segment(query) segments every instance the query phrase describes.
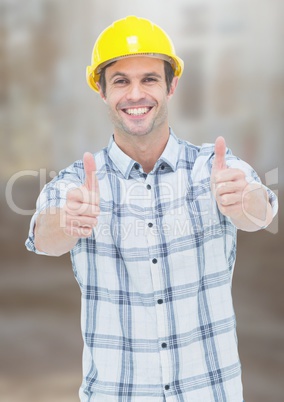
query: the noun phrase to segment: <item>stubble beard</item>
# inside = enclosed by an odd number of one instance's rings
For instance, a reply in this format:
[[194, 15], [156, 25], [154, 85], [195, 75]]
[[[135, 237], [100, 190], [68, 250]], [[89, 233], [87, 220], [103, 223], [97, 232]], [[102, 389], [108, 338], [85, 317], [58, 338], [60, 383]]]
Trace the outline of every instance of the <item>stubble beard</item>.
[[159, 111], [157, 115], [152, 118], [144, 128], [145, 122], [143, 119], [134, 121], [131, 125], [126, 123], [123, 118], [121, 118], [115, 113], [113, 111], [109, 106], [108, 109], [108, 113], [111, 121], [113, 125], [115, 131], [131, 136], [141, 137], [149, 134], [160, 127], [164, 125], [168, 118], [168, 109], [166, 104], [164, 104]]

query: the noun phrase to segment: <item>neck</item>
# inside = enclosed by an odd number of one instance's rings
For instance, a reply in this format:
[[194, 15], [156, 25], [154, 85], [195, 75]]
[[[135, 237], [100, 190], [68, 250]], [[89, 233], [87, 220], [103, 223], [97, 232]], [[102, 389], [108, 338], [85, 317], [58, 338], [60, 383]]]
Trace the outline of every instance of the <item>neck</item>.
[[159, 133], [143, 135], [144, 136], [124, 136], [118, 133], [114, 133], [115, 142], [123, 152], [136, 161], [142, 166], [145, 173], [151, 172], [155, 164], [159, 158], [162, 154], [165, 148], [169, 138], [169, 128]]

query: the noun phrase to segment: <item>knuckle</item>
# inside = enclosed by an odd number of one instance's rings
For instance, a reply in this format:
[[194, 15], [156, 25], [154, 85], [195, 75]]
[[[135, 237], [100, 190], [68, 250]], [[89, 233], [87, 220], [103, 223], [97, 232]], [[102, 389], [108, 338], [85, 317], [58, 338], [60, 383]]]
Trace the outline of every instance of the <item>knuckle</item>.
[[73, 194], [74, 190], [69, 190], [66, 195], [66, 201], [69, 201], [73, 199]]
[[219, 172], [215, 174], [214, 178], [216, 183], [218, 183], [222, 180], [222, 176], [221, 176], [220, 172]]
[[66, 197], [67, 197], [67, 200], [71, 200], [70, 201], [78, 198], [78, 188], [73, 189], [69, 190]]
[[81, 237], [90, 237], [92, 234], [92, 227], [87, 226], [83, 226], [85, 227], [80, 228], [80, 233]]
[[92, 213], [93, 211], [93, 214], [95, 217], [99, 215], [100, 213], [100, 209], [96, 204], [93, 208]]
[[225, 206], [228, 204], [228, 197], [226, 196], [221, 196], [220, 200], [221, 198], [221, 203], [224, 207]]
[[246, 175], [244, 171], [240, 169], [237, 171], [237, 172], [236, 176], [241, 180], [245, 180]]

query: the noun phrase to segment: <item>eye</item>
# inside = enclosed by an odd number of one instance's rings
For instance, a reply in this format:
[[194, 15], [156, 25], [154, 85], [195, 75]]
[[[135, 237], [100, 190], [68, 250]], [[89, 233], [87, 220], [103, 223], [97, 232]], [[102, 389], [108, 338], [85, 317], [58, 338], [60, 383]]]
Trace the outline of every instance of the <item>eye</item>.
[[143, 80], [143, 81], [147, 83], [157, 82], [157, 78], [153, 77], [148, 77]]
[[120, 78], [114, 81], [115, 86], [116, 85], [123, 85], [127, 83], [127, 80], [123, 78]]

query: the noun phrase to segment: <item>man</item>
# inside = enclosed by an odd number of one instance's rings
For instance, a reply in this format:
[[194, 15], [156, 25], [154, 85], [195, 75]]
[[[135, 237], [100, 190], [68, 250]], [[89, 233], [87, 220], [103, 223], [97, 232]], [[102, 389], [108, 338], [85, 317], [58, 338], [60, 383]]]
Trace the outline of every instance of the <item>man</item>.
[[84, 341], [83, 364], [83, 381], [80, 391], [81, 402], [164, 402], [188, 401], [203, 402], [243, 402], [241, 370], [238, 356], [231, 288], [236, 249], [236, 229], [254, 231], [269, 225], [277, 209], [276, 196], [260, 183], [259, 178], [250, 166], [232, 155], [221, 136], [214, 145], [195, 146], [177, 138], [168, 126], [168, 103], [174, 93], [183, 70], [183, 62], [176, 55], [169, 37], [156, 25], [145, 19], [130, 16], [116, 22], [100, 34], [94, 47], [91, 66], [87, 68], [87, 80], [92, 89], [98, 92], [107, 106], [114, 130], [108, 147], [94, 155], [86, 153], [84, 158], [63, 171], [44, 188], [38, 200], [37, 211], [32, 220], [27, 246], [29, 250], [50, 255], [60, 255], [70, 251], [74, 273], [82, 293], [82, 332]]

